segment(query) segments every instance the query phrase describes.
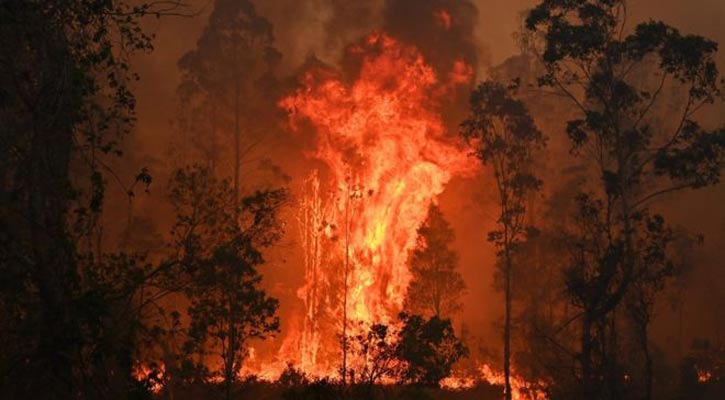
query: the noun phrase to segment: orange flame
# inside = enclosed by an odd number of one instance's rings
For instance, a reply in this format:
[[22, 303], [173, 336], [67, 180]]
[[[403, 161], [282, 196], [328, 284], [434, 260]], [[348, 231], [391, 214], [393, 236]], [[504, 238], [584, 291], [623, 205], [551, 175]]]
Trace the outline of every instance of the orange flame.
[[712, 376], [713, 376], [711, 372], [707, 370], [698, 370], [697, 372], [698, 378], [698, 382], [703, 383], [709, 382], [712, 378]]
[[[373, 323], [394, 324], [402, 308], [410, 276], [406, 263], [408, 254], [414, 245], [417, 227], [423, 222], [430, 202], [434, 201], [453, 177], [472, 173], [474, 167], [454, 133], [449, 133], [443, 123], [440, 107], [447, 94], [458, 85], [470, 83], [472, 68], [462, 62], [457, 63], [452, 73], [439, 78], [414, 47], [404, 45], [384, 34], [375, 33], [347, 49], [350, 55], [361, 57], [361, 67], [356, 79], [349, 83], [319, 68], [308, 71], [302, 76], [300, 89], [280, 101], [280, 106], [287, 110], [291, 127], [295, 129], [306, 122], [316, 130], [317, 144], [312, 156], [325, 164], [330, 181], [322, 182], [315, 170], [309, 178], [301, 203], [300, 220], [302, 243], [305, 248], [306, 283], [297, 293], [306, 305], [306, 315], [297, 318], [288, 332], [276, 361], [265, 365], [262, 369], [279, 371], [289, 360], [309, 375], [336, 375], [339, 365], [341, 328], [343, 311], [358, 329]], [[347, 307], [343, 310], [341, 293], [343, 270], [349, 256]]]
[[435, 19], [436, 19], [437, 24], [444, 28], [446, 30], [450, 29], [452, 24], [452, 19], [450, 13], [446, 10], [442, 9], [433, 13]]
[[[303, 257], [305, 284], [296, 292], [305, 307], [303, 314], [294, 316], [275, 359], [260, 360], [253, 348], [242, 372], [273, 382], [290, 362], [308, 377], [330, 377], [339, 375], [341, 349], [342, 317], [345, 310], [350, 322], [350, 336], [375, 323], [396, 325], [397, 315], [402, 309], [410, 276], [407, 266], [408, 254], [415, 244], [417, 229], [425, 219], [430, 202], [435, 201], [453, 177], [473, 174], [475, 167], [461, 143], [444, 125], [440, 109], [448, 95], [474, 79], [473, 67], [457, 60], [448, 73], [440, 78], [414, 47], [407, 46], [384, 34], [374, 33], [347, 50], [350, 55], [362, 58], [359, 74], [353, 82], [346, 82], [337, 73], [314, 67], [302, 75], [299, 88], [278, 103], [288, 112], [291, 129], [296, 130], [309, 123], [316, 132], [316, 148], [311, 155], [326, 165], [327, 175], [314, 169], [302, 186], [298, 216]], [[504, 375], [482, 363], [474, 376], [452, 376], [441, 381], [441, 386], [452, 390], [470, 388], [481, 382], [503, 386]], [[512, 395], [515, 400], [546, 398], [521, 377], [512, 376]], [[341, 301], [340, 287], [346, 263], [349, 267], [347, 302]], [[451, 27], [451, 17], [444, 9], [434, 15], [446, 30]]]
[[[504, 386], [505, 382], [505, 377], [503, 372], [494, 370], [487, 364], [481, 364], [477, 369], [478, 374], [474, 376], [468, 375], [454, 375], [441, 381], [441, 386], [451, 390], [458, 390], [469, 389], [473, 387], [479, 382], [485, 382], [492, 385]], [[539, 388], [546, 386], [541, 382], [530, 382], [519, 376], [513, 371], [510, 379], [512, 400], [542, 399], [546, 399], [546, 395]]]

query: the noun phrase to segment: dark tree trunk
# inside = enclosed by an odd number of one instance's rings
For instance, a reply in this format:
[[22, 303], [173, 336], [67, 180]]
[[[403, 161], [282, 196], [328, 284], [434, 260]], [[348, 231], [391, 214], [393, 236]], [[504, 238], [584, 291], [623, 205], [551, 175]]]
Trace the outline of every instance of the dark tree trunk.
[[[68, 172], [72, 138], [71, 128], [52, 126], [48, 128], [36, 128], [34, 132], [27, 167], [28, 181], [27, 196], [29, 240], [34, 261], [33, 278], [37, 287], [42, 307], [41, 320], [44, 328], [39, 333], [39, 361], [48, 363], [51, 374], [59, 380], [68, 391], [68, 396], [78, 387], [73, 375], [74, 367], [73, 358], [78, 352], [78, 339], [75, 331], [77, 326], [72, 320], [72, 290], [77, 281], [77, 273], [65, 223], [68, 194]], [[47, 120], [40, 115], [40, 121]]]
[[[28, 101], [23, 105], [31, 123], [29, 145], [22, 162], [17, 166], [18, 190], [25, 202], [26, 214], [25, 226], [17, 228], [22, 234], [18, 237], [28, 246], [33, 268], [28, 274], [36, 288], [40, 307], [40, 322], [42, 326], [37, 333], [37, 347], [35, 363], [42, 368], [47, 368], [50, 376], [59, 382], [51, 382], [52, 386], [43, 389], [55, 392], [50, 398], [70, 397], [79, 394], [77, 357], [80, 353], [81, 339], [77, 321], [73, 314], [73, 296], [78, 280], [73, 246], [66, 228], [67, 209], [70, 196], [69, 168], [73, 145], [73, 136], [78, 110], [80, 93], [73, 87], [71, 75], [75, 67], [71, 62], [60, 32], [29, 43], [36, 48], [28, 49], [20, 45], [18, 57], [36, 60], [30, 79], [20, 84], [26, 91]], [[16, 71], [19, 79], [26, 79], [22, 72]]]
[[591, 332], [592, 326], [592, 317], [585, 311], [582, 321], [581, 344], [581, 352], [580, 359], [582, 370], [582, 393], [586, 398], [590, 398], [594, 391], [594, 381], [592, 377], [592, 355], [593, 345]]
[[512, 268], [510, 251], [507, 244], [506, 253], [505, 288], [505, 321], [504, 344], [504, 363], [505, 385], [505, 396], [506, 400], [512, 400], [512, 393], [510, 380], [511, 370], [510, 366], [511, 350], [510, 341], [511, 343], [511, 268]]
[[647, 342], [645, 337], [643, 344], [643, 348], [645, 359], [645, 400], [652, 400], [653, 380], [653, 363]]
[[240, 111], [240, 80], [238, 64], [238, 51], [235, 43], [234, 56], [234, 64], [237, 68], [234, 72], [234, 141], [235, 145], [234, 154], [234, 178], [233, 182], [234, 186], [234, 197], [235, 207], [238, 207], [239, 201], [240, 169], [241, 156], [240, 151], [241, 142]]

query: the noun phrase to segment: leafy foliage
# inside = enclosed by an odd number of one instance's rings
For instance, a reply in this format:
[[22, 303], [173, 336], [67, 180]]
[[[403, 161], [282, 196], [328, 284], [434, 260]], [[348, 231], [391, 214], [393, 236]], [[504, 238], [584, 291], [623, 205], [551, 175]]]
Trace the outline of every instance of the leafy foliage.
[[[689, 188], [699, 188], [719, 182], [725, 154], [725, 129], [705, 129], [693, 119], [695, 112], [723, 96], [714, 57], [718, 47], [713, 41], [694, 35], [686, 35], [661, 22], [651, 21], [638, 24], [632, 31], [626, 24], [626, 0], [584, 0], [580, 1], [542, 0], [527, 17], [527, 28], [541, 39], [537, 50], [546, 72], [539, 79], [540, 86], [550, 88], [570, 101], [580, 115], [568, 122], [566, 131], [574, 154], [588, 156], [589, 166], [600, 179], [579, 191], [574, 228], [569, 231], [570, 263], [565, 276], [568, 298], [581, 311], [580, 342], [576, 357], [578, 385], [572, 397], [622, 398], [630, 394], [648, 399], [653, 397], [653, 362], [648, 343], [648, 328], [656, 295], [677, 272], [671, 260], [672, 232], [662, 216], [650, 214], [649, 204], [666, 194]], [[622, 362], [616, 311], [623, 304], [628, 304], [627, 310], [643, 362], [640, 382], [625, 383], [622, 378], [629, 367]]]
[[144, 388], [132, 379], [134, 336], [140, 329], [138, 310], [133, 303], [141, 281], [149, 267], [140, 255], [103, 255], [96, 235], [104, 201], [108, 158], [120, 156], [119, 140], [133, 125], [135, 101], [128, 85], [138, 78], [132, 71], [128, 61], [131, 54], [151, 50], [151, 37], [140, 28], [140, 17], [152, 13], [166, 13], [157, 2], [59, 0], [55, 1], [11, 0], [0, 3], [0, 134], [2, 138], [0, 169], [0, 270], [6, 283], [0, 297], [0, 312], [3, 316], [0, 341], [7, 350], [0, 359], [0, 396], [12, 398], [20, 396], [60, 398], [79, 397], [103, 398], [115, 393], [143, 396]]
[[431, 204], [428, 211], [428, 216], [418, 230], [417, 244], [409, 257], [409, 269], [412, 275], [412, 279], [407, 290], [406, 309], [416, 314], [441, 317], [453, 314], [461, 309], [460, 298], [466, 287], [462, 277], [456, 268], [458, 260], [457, 254], [448, 248], [454, 239], [453, 231], [436, 204]]
[[434, 316], [427, 320], [420, 316], [414, 315], [400, 314], [403, 325], [398, 335], [397, 353], [399, 359], [405, 363], [401, 378], [402, 382], [434, 387], [439, 385], [440, 380], [450, 375], [453, 364], [462, 358], [468, 355], [468, 348], [456, 337], [450, 321]]
[[[623, 18], [626, 1], [588, 1], [574, 2], [546, 0], [533, 9], [527, 20], [527, 28], [541, 32], [544, 38], [542, 58], [547, 70], [539, 83], [561, 90], [580, 110], [584, 118], [569, 121], [567, 131], [575, 150], [588, 147], [602, 165], [603, 173], [615, 179], [607, 188], [611, 195], [626, 189], [621, 186], [639, 185], [648, 174], [668, 176], [683, 185], [696, 188], [717, 183], [722, 165], [725, 131], [704, 129], [692, 118], [694, 113], [704, 105], [714, 103], [721, 95], [721, 84], [714, 58], [717, 48], [716, 42], [694, 35], [684, 35], [676, 29], [661, 22], [651, 21], [637, 25], [632, 34], [624, 36], [625, 22]], [[657, 125], [656, 105], [664, 96], [663, 89], [668, 84], [681, 86], [684, 92], [684, 105], [671, 129]], [[655, 67], [655, 79], [641, 79], [640, 70]]]
[[273, 47], [274, 38], [271, 23], [258, 14], [252, 2], [245, 0], [216, 0], [207, 24], [198, 41], [196, 48], [183, 55], [178, 62], [182, 77], [177, 90], [179, 101], [177, 125], [180, 133], [172, 144], [179, 158], [176, 162], [182, 165], [191, 161], [201, 163], [216, 173], [222, 172], [216, 168], [232, 165], [231, 171], [235, 171], [239, 163], [248, 163], [247, 159], [274, 130], [278, 83], [273, 72], [282, 55]]
[[526, 209], [525, 204], [530, 194], [540, 188], [542, 182], [532, 174], [534, 152], [542, 148], [545, 142], [543, 135], [538, 129], [523, 102], [514, 98], [513, 95], [518, 86], [517, 81], [507, 87], [498, 82], [488, 81], [479, 85], [471, 96], [470, 116], [461, 124], [463, 138], [467, 139], [474, 149], [474, 153], [485, 165], [491, 165], [496, 180], [501, 210], [497, 221], [501, 228], [489, 233], [489, 240], [499, 246], [501, 251], [515, 247], [526, 231], [524, 219]]
[[181, 263], [180, 270], [170, 269], [169, 282], [178, 282], [180, 278], [188, 282], [183, 288], [189, 301], [188, 314], [190, 320], [187, 347], [191, 353], [212, 354], [221, 358], [221, 370], [215, 373], [228, 383], [236, 379], [246, 353], [246, 345], [249, 339], [262, 338], [278, 330], [279, 322], [275, 315], [279, 301], [270, 297], [259, 287], [262, 277], [256, 268], [264, 263], [263, 250], [279, 240], [283, 228], [277, 217], [277, 212], [286, 200], [286, 192], [282, 190], [265, 191], [246, 197], [237, 205], [234, 201], [234, 196], [227, 181], [216, 181], [205, 168], [194, 167], [175, 172], [171, 185], [171, 200], [177, 211], [177, 220], [173, 230], [177, 255]]
[[497, 189], [499, 212], [497, 220], [498, 228], [488, 233], [488, 240], [496, 245], [504, 280], [505, 307], [504, 340], [504, 369], [506, 398], [510, 400], [512, 395], [510, 382], [511, 332], [511, 305], [512, 299], [511, 280], [514, 256], [528, 234], [534, 232], [533, 228], [526, 225], [526, 206], [534, 192], [539, 190], [542, 182], [532, 173], [534, 152], [544, 147], [545, 141], [543, 135], [538, 129], [523, 102], [513, 98], [520, 82], [516, 81], [507, 87], [498, 82], [488, 81], [479, 85], [471, 95], [470, 115], [461, 125], [463, 137], [474, 147], [474, 153], [481, 162], [492, 167]]

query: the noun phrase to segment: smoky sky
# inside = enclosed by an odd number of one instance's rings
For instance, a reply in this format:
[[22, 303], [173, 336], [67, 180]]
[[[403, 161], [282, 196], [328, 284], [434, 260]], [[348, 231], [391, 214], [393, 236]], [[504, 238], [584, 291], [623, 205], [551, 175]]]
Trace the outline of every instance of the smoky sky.
[[434, 66], [437, 71], [448, 71], [456, 60], [462, 60], [471, 65], [476, 66], [478, 58], [477, 46], [474, 40], [474, 31], [478, 18], [478, 9], [472, 2], [464, 0], [422, 1], [414, 0], [390, 0], [386, 2], [383, 14], [383, 30], [389, 33], [394, 37], [415, 46], [422, 52], [425, 59]]

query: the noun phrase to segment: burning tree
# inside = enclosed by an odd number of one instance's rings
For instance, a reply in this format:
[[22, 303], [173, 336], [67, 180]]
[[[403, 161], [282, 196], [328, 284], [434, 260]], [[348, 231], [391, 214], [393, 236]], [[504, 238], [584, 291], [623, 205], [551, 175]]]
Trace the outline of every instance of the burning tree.
[[465, 284], [461, 275], [457, 270], [458, 255], [448, 247], [454, 239], [454, 233], [437, 205], [431, 203], [428, 210], [428, 217], [418, 229], [417, 245], [410, 254], [408, 264], [412, 277], [407, 290], [405, 307], [410, 313], [442, 318], [449, 317], [461, 309], [460, 298], [465, 289]]
[[305, 315], [302, 330], [301, 342], [307, 345], [307, 351], [303, 351], [302, 357], [298, 361], [304, 368], [317, 363], [318, 354], [321, 350], [320, 345], [320, 331], [325, 321], [321, 321], [326, 299], [327, 283], [323, 279], [325, 275], [324, 264], [329, 264], [329, 258], [325, 257], [324, 250], [326, 242], [326, 229], [331, 229], [330, 223], [327, 222], [328, 208], [323, 202], [323, 195], [320, 191], [320, 180], [316, 170], [302, 184], [302, 194], [299, 204], [299, 209], [297, 217], [305, 271], [305, 285], [299, 290], [299, 295], [305, 306]]
[[[330, 188], [318, 204], [328, 206], [321, 226], [310, 217], [308, 229], [321, 230], [322, 235], [305, 242], [314, 248], [316, 241], [323, 246], [319, 250], [330, 261], [309, 263], [308, 277], [316, 280], [306, 282], [300, 297], [319, 300], [321, 288], [338, 299], [333, 288], [347, 287], [349, 291], [338, 304], [318, 303], [316, 321], [330, 320], [340, 323], [339, 316], [348, 313], [344, 320], [364, 322], [367, 328], [374, 323], [389, 324], [397, 320], [396, 314], [402, 309], [411, 275], [407, 263], [408, 252], [415, 246], [415, 231], [425, 219], [428, 206], [454, 176], [466, 173], [473, 169], [458, 138], [448, 134], [440, 112], [439, 99], [469, 81], [471, 72], [463, 62], [459, 62], [460, 73], [440, 81], [431, 67], [425, 63], [418, 50], [380, 32], [367, 36], [347, 49], [346, 58], [360, 69], [349, 75], [315, 62], [298, 77], [300, 87], [279, 103], [289, 112], [292, 129], [299, 131], [310, 127], [314, 129], [316, 141], [313, 156], [324, 162], [329, 179], [320, 186]], [[307, 323], [289, 335], [280, 353], [289, 359], [316, 360], [313, 365], [300, 365], [303, 369], [330, 376], [339, 370], [339, 361], [331, 356], [321, 359], [319, 349], [332, 348], [340, 334], [339, 329], [323, 329], [319, 324]], [[349, 201], [351, 192], [359, 192], [365, 201]], [[314, 342], [303, 342], [302, 337], [316, 337]], [[345, 337], [360, 333], [347, 331]], [[318, 333], [307, 332], [314, 326]], [[305, 249], [314, 255], [315, 249]]]
[[517, 84], [507, 87], [499, 83], [489, 81], [478, 86], [471, 96], [471, 115], [462, 123], [462, 134], [474, 146], [474, 153], [484, 164], [491, 165], [494, 174], [499, 202], [498, 229], [489, 233], [488, 239], [496, 245], [503, 270], [505, 303], [504, 359], [505, 389], [506, 398], [510, 400], [512, 395], [510, 379], [512, 293], [511, 279], [515, 255], [529, 230], [526, 224], [526, 207], [531, 193], [538, 190], [541, 183], [532, 173], [533, 153], [544, 145], [543, 134], [538, 130], [525, 105], [512, 97], [512, 90], [517, 88]]

